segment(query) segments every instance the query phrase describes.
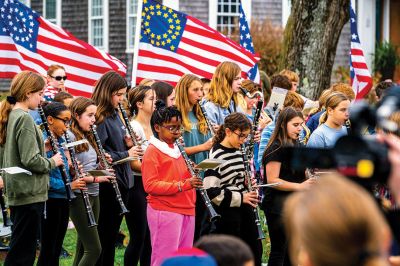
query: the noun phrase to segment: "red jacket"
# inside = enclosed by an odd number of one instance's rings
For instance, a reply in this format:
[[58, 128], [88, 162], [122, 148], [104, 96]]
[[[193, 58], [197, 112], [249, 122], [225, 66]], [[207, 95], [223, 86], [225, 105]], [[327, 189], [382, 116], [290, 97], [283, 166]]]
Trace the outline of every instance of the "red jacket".
[[[172, 147], [166, 148], [167, 143], [152, 139], [143, 157], [141, 168], [144, 188], [148, 194], [147, 198], [148, 202], [153, 209], [173, 212], [185, 215], [195, 215], [195, 207], [196, 195], [195, 191], [191, 186], [189, 181], [190, 175], [182, 155], [177, 155], [176, 150], [174, 155], [174, 148]], [[172, 154], [168, 155], [168, 150], [169, 148]], [[164, 148], [159, 148], [161, 143]], [[180, 186], [182, 191], [178, 190]], [[154, 141], [157, 142], [154, 146]]]

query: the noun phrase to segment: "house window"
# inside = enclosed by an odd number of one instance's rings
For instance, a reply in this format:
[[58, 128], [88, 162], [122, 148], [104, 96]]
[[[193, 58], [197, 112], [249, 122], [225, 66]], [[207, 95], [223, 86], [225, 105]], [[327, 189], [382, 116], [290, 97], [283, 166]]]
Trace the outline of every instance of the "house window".
[[128, 24], [127, 31], [127, 50], [129, 51], [133, 51], [134, 47], [136, 29], [137, 17], [138, 0], [127, 0], [127, 6], [128, 10], [127, 15], [127, 26]]
[[51, 22], [52, 23], [61, 26], [61, 0], [44, 0], [43, 3], [43, 10], [44, 18]]
[[108, 0], [89, 0], [89, 43], [98, 48], [102, 50], [107, 51], [108, 47]]
[[228, 36], [237, 35], [238, 35], [238, 29], [239, 11], [240, 1], [238, 0], [218, 0], [217, 13], [217, 30], [222, 33]]

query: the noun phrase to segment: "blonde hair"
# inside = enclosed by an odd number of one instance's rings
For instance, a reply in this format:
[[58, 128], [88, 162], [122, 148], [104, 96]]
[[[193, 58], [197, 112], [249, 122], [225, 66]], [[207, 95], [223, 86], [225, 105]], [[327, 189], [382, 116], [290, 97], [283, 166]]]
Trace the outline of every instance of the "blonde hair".
[[389, 233], [389, 229], [382, 215], [372, 197], [362, 188], [338, 174], [332, 174], [323, 177], [308, 190], [295, 193], [288, 198], [284, 206], [283, 217], [289, 242], [289, 249], [293, 265], [299, 265], [299, 255], [303, 249], [308, 255], [310, 260], [314, 266], [365, 265], [388, 265], [383, 258], [385, 254], [382, 254], [385, 246], [384, 235]]
[[240, 67], [235, 63], [226, 61], [219, 64], [216, 69], [213, 76], [211, 81], [209, 95], [208, 93], [207, 99], [212, 102], [219, 105], [223, 108], [228, 108], [232, 97], [236, 105], [238, 104], [238, 100], [237, 95], [233, 93], [232, 88], [232, 84], [235, 78], [241, 71]]
[[150, 86], [155, 83], [155, 80], [151, 79], [145, 79], [147, 78], [143, 79], [139, 82], [138, 86], [139, 85], [146, 86]]
[[351, 101], [353, 101], [355, 98], [355, 94], [352, 88], [349, 84], [343, 83], [336, 83], [331, 86], [332, 93], [333, 92], [338, 92], [342, 93]]
[[290, 81], [291, 82], [297, 82], [298, 84], [299, 80], [299, 77], [297, 73], [287, 69], [283, 69], [285, 70], [282, 70], [279, 74], [287, 77]]
[[342, 102], [347, 100], [348, 101], [349, 101], [348, 97], [344, 94], [339, 92], [335, 92], [335, 93], [330, 94], [326, 100], [325, 105], [326, 110], [321, 116], [319, 120], [319, 124], [322, 124], [326, 122], [328, 117], [328, 108], [334, 109]]
[[[27, 93], [35, 93], [39, 91], [43, 90], [46, 84], [45, 79], [40, 74], [29, 71], [22, 71], [15, 76], [12, 81], [10, 89], [10, 96], [14, 98], [16, 102], [22, 102], [27, 100]], [[6, 141], [6, 137], [9, 115], [12, 109], [13, 105], [7, 100], [3, 100], [0, 105], [0, 145], [4, 145]]]
[[[189, 88], [194, 81], [198, 81], [202, 85], [200, 78], [192, 74], [184, 74], [180, 79], [177, 84], [175, 88], [176, 92], [176, 106], [182, 115], [182, 123], [185, 130], [186, 131], [190, 132], [192, 125], [189, 118], [188, 114], [191, 110], [190, 109], [190, 104], [188, 98], [188, 92]], [[200, 108], [199, 103], [196, 103], [193, 108], [194, 114], [198, 120], [198, 129], [202, 134], [206, 134], [208, 129], [205, 119], [202, 113]]]
[[325, 109], [325, 103], [327, 98], [333, 93], [331, 89], [326, 89], [321, 92], [321, 93], [318, 100], [319, 104], [318, 108], [316, 107], [311, 108], [308, 115], [310, 117], [315, 114]]
[[288, 91], [285, 98], [284, 102], [283, 107], [294, 107], [294, 108], [302, 110], [304, 107], [305, 102], [304, 101], [299, 94], [293, 91]]
[[258, 84], [250, 80], [243, 80], [241, 84], [241, 87], [245, 89], [251, 94], [252, 94], [257, 91], [260, 91], [261, 93], [261, 86]]

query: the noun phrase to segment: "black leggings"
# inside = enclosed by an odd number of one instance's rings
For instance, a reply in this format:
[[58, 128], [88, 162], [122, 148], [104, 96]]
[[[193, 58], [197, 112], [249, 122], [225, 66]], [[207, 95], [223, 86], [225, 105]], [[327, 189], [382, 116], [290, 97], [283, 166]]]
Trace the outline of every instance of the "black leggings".
[[147, 221], [147, 202], [146, 198], [147, 194], [145, 193], [141, 176], [134, 176], [135, 180], [133, 188], [129, 190], [128, 195], [128, 205], [127, 207], [130, 211], [132, 215], [132, 223], [127, 224], [129, 232], [133, 232], [130, 236], [130, 240], [128, 245], [125, 251], [124, 258], [124, 265], [128, 266], [137, 265], [140, 258], [140, 266], [149, 266], [151, 261], [151, 246], [150, 235], [148, 226]]
[[258, 240], [258, 234], [257, 227], [255, 223], [255, 218], [253, 210], [250, 205], [243, 204], [241, 207], [217, 208], [217, 212], [221, 215], [221, 219], [216, 222], [216, 233], [221, 234], [226, 234], [235, 236], [241, 239], [248, 244], [253, 253], [256, 266], [261, 266], [262, 248], [262, 244], [260, 240]]
[[285, 232], [284, 227], [282, 220], [282, 216], [279, 214], [271, 213], [267, 211], [264, 211], [266, 216], [269, 234], [271, 245], [271, 250], [268, 262], [268, 266], [290, 266], [291, 264], [288, 252], [288, 245]]
[[[101, 254], [98, 260], [96, 265], [110, 266], [114, 266], [115, 248], [116, 238], [119, 231], [120, 226], [123, 217], [120, 213], [120, 206], [116, 199], [115, 193], [113, 188], [110, 183], [99, 183], [100, 191], [100, 195], [99, 193], [100, 203], [100, 214], [97, 228], [100, 239], [102, 250]], [[127, 190], [120, 186], [119, 187], [120, 191], [124, 202], [126, 203], [127, 199]]]
[[69, 203], [67, 199], [55, 198], [49, 198], [46, 202], [46, 219], [42, 219], [41, 226], [41, 247], [40, 254], [37, 265], [42, 266], [46, 265], [53, 266], [59, 265], [59, 259], [63, 242], [66, 232], [68, 224], [69, 218]]
[[17, 206], [10, 206], [12, 226], [12, 232], [10, 244], [10, 249], [5, 260], [4, 265], [6, 266], [33, 265], [36, 254], [37, 236], [39, 231], [41, 218], [43, 213], [44, 206], [44, 202], [30, 204]]

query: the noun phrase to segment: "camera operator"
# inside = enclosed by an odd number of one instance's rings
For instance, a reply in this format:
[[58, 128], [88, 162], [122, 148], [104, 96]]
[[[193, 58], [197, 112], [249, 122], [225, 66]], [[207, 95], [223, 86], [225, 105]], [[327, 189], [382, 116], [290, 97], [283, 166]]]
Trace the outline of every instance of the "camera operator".
[[391, 172], [388, 181], [388, 185], [397, 204], [400, 204], [400, 138], [394, 135], [390, 134], [379, 134], [377, 137], [380, 141], [385, 143], [389, 146], [389, 150], [388, 155], [391, 165]]

